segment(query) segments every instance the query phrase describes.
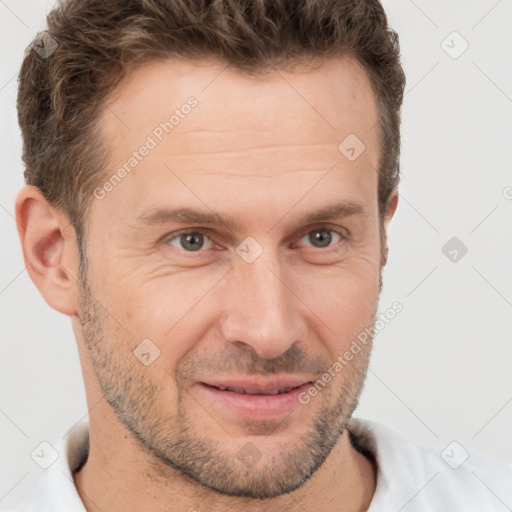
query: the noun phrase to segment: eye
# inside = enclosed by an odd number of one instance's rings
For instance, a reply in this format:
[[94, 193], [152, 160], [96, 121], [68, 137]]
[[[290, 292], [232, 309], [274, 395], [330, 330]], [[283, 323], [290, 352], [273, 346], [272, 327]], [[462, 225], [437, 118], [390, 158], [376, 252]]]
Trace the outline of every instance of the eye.
[[335, 230], [326, 228], [319, 229], [315, 229], [309, 232], [299, 240], [305, 240], [310, 243], [312, 247], [319, 248], [324, 248], [333, 246], [344, 238], [341, 233]]
[[[188, 252], [196, 252], [202, 249], [207, 249], [211, 248], [212, 242], [206, 234], [200, 230], [190, 230], [192, 231], [181, 232], [166, 240], [166, 243]], [[210, 246], [204, 247], [209, 242]]]
[[[203, 229], [197, 229], [178, 232], [164, 242], [186, 252], [196, 252], [205, 251], [214, 247], [214, 243]], [[318, 228], [310, 231], [298, 239], [296, 243], [305, 241], [305, 245], [319, 249], [323, 249], [333, 247], [345, 238], [339, 231], [327, 228]]]

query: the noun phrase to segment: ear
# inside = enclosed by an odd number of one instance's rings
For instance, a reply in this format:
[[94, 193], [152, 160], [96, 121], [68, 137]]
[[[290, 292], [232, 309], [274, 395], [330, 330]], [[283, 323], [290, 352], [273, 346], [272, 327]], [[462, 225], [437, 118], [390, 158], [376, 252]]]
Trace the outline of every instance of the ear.
[[49, 203], [37, 187], [28, 185], [21, 190], [16, 198], [15, 209], [18, 233], [22, 247], [25, 266], [32, 280], [47, 303], [56, 310], [69, 316], [77, 314], [77, 292], [78, 288], [77, 275], [79, 261], [75, 230], [63, 213]]
[[381, 237], [382, 251], [381, 252], [382, 256], [382, 260], [381, 265], [384, 266], [387, 262], [389, 249], [387, 243], [387, 236], [388, 226], [396, 211], [398, 205], [398, 201], [399, 195], [397, 190], [395, 189], [390, 195], [387, 202], [386, 207], [384, 214], [382, 230]]

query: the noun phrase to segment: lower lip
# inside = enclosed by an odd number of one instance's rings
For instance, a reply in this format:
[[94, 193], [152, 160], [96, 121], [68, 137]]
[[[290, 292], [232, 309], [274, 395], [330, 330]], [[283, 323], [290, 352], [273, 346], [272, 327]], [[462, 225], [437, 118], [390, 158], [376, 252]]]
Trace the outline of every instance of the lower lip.
[[300, 405], [299, 395], [307, 390], [311, 385], [311, 383], [306, 383], [287, 392], [274, 395], [252, 395], [230, 391], [223, 391], [217, 388], [201, 383], [200, 387], [211, 397], [222, 404], [233, 410], [238, 414], [253, 419], [259, 419], [263, 420], [276, 419], [288, 414]]

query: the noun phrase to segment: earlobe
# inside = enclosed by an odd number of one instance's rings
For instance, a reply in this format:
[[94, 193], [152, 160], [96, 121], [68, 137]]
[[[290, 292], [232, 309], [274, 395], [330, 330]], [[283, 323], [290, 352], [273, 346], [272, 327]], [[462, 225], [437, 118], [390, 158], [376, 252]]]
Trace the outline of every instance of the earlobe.
[[56, 310], [67, 315], [76, 315], [76, 306], [77, 288], [76, 273], [78, 266], [78, 254], [74, 227], [70, 225], [65, 215], [49, 203], [38, 188], [30, 185], [24, 187], [18, 194], [15, 206], [17, 227], [26, 268], [32, 280], [47, 303]]

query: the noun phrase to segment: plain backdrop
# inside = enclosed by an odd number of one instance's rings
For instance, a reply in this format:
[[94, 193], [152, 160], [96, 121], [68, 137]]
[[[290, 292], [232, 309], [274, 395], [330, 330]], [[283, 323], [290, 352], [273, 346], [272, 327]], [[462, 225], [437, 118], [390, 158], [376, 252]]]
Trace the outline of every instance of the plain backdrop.
[[[385, 272], [380, 311], [386, 311], [395, 300], [403, 304], [403, 311], [379, 333], [366, 386], [356, 415], [385, 423], [418, 444], [436, 446], [440, 452], [454, 440], [467, 450], [484, 452], [512, 460], [512, 385], [511, 358], [512, 270], [512, 40], [512, 2], [508, 0], [388, 0], [384, 2], [392, 27], [399, 33], [407, 81], [402, 128], [402, 173], [399, 208], [390, 228], [390, 258]], [[13, 216], [15, 195], [23, 184], [20, 135], [16, 114], [17, 75], [25, 48], [44, 25], [45, 14], [53, 4], [53, 0], [0, 0], [0, 102], [1, 106], [0, 143], [0, 337], [0, 508], [11, 508], [45, 472], [29, 456], [43, 440], [55, 444], [69, 427], [87, 416], [84, 388], [70, 319], [54, 311], [45, 303], [25, 271]]]

